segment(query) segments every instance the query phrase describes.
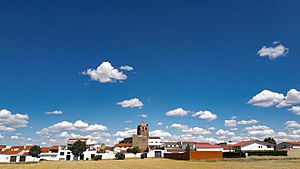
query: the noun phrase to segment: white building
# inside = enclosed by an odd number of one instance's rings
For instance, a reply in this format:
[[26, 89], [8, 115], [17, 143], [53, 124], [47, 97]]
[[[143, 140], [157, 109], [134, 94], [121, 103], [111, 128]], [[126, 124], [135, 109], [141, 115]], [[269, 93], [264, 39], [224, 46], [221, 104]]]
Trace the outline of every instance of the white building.
[[148, 145], [150, 150], [157, 148], [162, 147], [163, 143], [162, 145], [162, 139], [159, 137], [149, 137], [148, 140]]
[[299, 141], [297, 142], [283, 142], [277, 145], [276, 148], [276, 149], [280, 150], [281, 149], [300, 149], [300, 142]]
[[275, 145], [274, 145], [270, 143], [257, 140], [251, 140], [247, 141], [243, 141], [233, 145], [233, 149], [236, 151], [243, 151], [260, 150], [274, 150]]
[[220, 146], [208, 143], [197, 143], [195, 146], [195, 150], [198, 151], [223, 151], [223, 148]]

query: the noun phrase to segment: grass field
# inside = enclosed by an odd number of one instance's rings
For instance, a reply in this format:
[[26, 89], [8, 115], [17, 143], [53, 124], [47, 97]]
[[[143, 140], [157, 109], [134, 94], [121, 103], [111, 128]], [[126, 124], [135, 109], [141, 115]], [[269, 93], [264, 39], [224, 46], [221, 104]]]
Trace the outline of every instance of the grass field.
[[113, 160], [91, 161], [68, 161], [44, 162], [32, 164], [0, 164], [0, 169], [271, 169], [300, 169], [300, 159], [267, 159], [263, 160], [253, 159], [229, 160], [197, 161], [183, 161], [164, 159], [148, 159], [140, 160], [142, 159], [130, 160]]

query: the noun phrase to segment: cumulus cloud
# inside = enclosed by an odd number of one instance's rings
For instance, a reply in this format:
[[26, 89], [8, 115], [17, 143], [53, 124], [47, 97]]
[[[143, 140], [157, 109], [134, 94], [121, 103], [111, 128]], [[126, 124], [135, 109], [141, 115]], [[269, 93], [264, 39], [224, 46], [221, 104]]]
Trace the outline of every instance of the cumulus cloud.
[[171, 128], [176, 128], [174, 129], [181, 130], [188, 129], [188, 126], [186, 125], [181, 124], [177, 123], [173, 123], [170, 127]]
[[188, 113], [188, 111], [183, 109], [184, 108], [178, 108], [171, 110], [167, 112], [166, 113], [167, 116], [186, 116]]
[[242, 125], [246, 125], [259, 123], [259, 121], [254, 119], [250, 119], [252, 120], [242, 120], [238, 122], [237, 123], [237, 124]]
[[257, 53], [260, 57], [269, 57], [271, 59], [275, 59], [279, 57], [284, 56], [287, 54], [288, 54], [289, 51], [290, 50], [281, 44], [277, 42], [273, 42], [272, 46], [268, 47], [267, 46], [263, 46]]
[[237, 121], [233, 119], [229, 120], [225, 120], [224, 125], [230, 127], [238, 126], [237, 125]]
[[27, 127], [28, 122], [29, 118], [30, 117], [26, 114], [20, 114], [18, 113], [14, 114], [10, 112], [10, 111], [6, 109], [2, 109], [1, 111], [0, 109], [0, 131], [14, 131], [18, 128], [22, 128]]
[[274, 130], [267, 126], [252, 126], [250, 127], [246, 127], [245, 129], [248, 133], [249, 135], [258, 136], [270, 136], [274, 134], [275, 133]]
[[256, 95], [251, 99], [247, 102], [250, 104], [255, 105], [253, 106], [264, 107], [270, 107], [278, 104], [284, 100], [284, 95], [279, 93], [274, 92], [269, 90], [263, 90], [263, 91]]
[[220, 137], [221, 138], [225, 138], [229, 136], [233, 136], [236, 134], [234, 132], [226, 130], [220, 129], [216, 132], [216, 135]]
[[258, 94], [248, 101], [249, 104], [260, 107], [269, 107], [273, 106], [280, 107], [292, 106], [293, 105], [300, 104], [300, 91], [298, 91], [295, 89], [290, 89], [287, 93], [285, 97], [284, 94], [278, 93], [268, 90], [264, 90]]
[[100, 131], [106, 131], [108, 128], [106, 126], [98, 124], [89, 125], [89, 124], [80, 120], [78, 120], [73, 123], [67, 121], [63, 121], [50, 126], [46, 128], [44, 128], [37, 132], [37, 134], [44, 136], [48, 135], [52, 133], [57, 133], [64, 130], [69, 130], [85, 132]]
[[126, 65], [127, 66], [121, 66], [120, 68], [121, 70], [132, 71], [134, 70], [134, 68], [130, 66]]
[[292, 108], [288, 109], [290, 111], [297, 115], [300, 115], [300, 106], [293, 106]]
[[286, 129], [289, 129], [300, 128], [300, 123], [299, 123], [295, 121], [286, 121], [285, 126]]
[[15, 135], [13, 136], [11, 136], [10, 139], [15, 140], [19, 140], [20, 139], [19, 136]]
[[158, 122], [157, 125], [159, 126], [164, 124], [162, 122]]
[[56, 115], [63, 114], [63, 112], [59, 110], [54, 110], [56, 111], [47, 112], [44, 114], [51, 114]]
[[206, 135], [211, 134], [211, 132], [199, 127], [192, 127], [194, 128], [184, 129], [182, 131], [183, 133], [187, 133], [195, 135]]
[[118, 102], [117, 105], [119, 105], [123, 107], [124, 108], [129, 108], [127, 107], [134, 108], [141, 108], [145, 105], [137, 98], [132, 98], [134, 99], [125, 100], [121, 102]]
[[117, 131], [114, 135], [114, 136], [119, 137], [130, 137], [134, 134], [136, 134], [136, 129], [129, 128], [125, 128], [125, 131]]
[[287, 95], [285, 96], [283, 101], [276, 106], [279, 107], [284, 107], [293, 105], [298, 104], [300, 104], [300, 91], [298, 91], [295, 89], [290, 89], [287, 93]]
[[162, 130], [155, 130], [150, 132], [150, 136], [156, 137], [160, 137], [165, 138], [173, 136], [172, 135], [172, 134], [166, 131]]
[[205, 110], [206, 111], [199, 111], [192, 114], [193, 117], [197, 117], [204, 120], [209, 121], [211, 121], [217, 119], [217, 115], [209, 111]]
[[4, 135], [3, 137], [0, 133], [0, 139], [4, 139]]
[[120, 71], [116, 68], [114, 68], [110, 62], [103, 62], [95, 69], [88, 69], [82, 73], [85, 75], [89, 75], [92, 80], [97, 81], [101, 83], [104, 83], [113, 82], [125, 80], [127, 79], [127, 75]]

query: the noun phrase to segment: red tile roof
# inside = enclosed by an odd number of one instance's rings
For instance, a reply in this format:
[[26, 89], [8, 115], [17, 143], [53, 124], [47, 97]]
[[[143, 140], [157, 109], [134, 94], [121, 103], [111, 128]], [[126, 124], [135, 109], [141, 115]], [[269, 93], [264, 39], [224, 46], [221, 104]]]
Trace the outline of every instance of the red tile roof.
[[25, 145], [24, 150], [29, 150], [34, 146], [26, 146]]
[[289, 144], [296, 145], [300, 145], [300, 142], [286, 142]]
[[19, 154], [22, 150], [23, 152], [23, 149], [19, 149], [15, 151], [14, 151], [11, 149], [7, 149], [5, 150], [0, 152], [0, 154], [10, 155], [14, 155]]
[[199, 143], [195, 144], [196, 148], [222, 148], [220, 146], [208, 143]]
[[51, 149], [49, 150], [58, 150], [59, 148], [59, 146], [53, 146], [49, 148]]
[[5, 148], [7, 147], [4, 145], [0, 145], [0, 150], [4, 149]]
[[50, 150], [50, 148], [48, 147], [42, 147], [41, 149], [41, 153], [48, 153]]
[[116, 144], [115, 147], [132, 147], [132, 144], [126, 143], [118, 143], [120, 144]]

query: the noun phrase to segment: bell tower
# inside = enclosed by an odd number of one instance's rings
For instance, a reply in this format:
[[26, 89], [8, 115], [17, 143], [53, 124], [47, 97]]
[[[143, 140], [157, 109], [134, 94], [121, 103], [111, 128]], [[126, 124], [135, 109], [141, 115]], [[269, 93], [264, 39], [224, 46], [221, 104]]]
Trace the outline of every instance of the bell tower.
[[148, 124], [145, 123], [143, 118], [137, 128], [137, 135], [147, 136], [148, 138], [149, 134], [149, 129]]

